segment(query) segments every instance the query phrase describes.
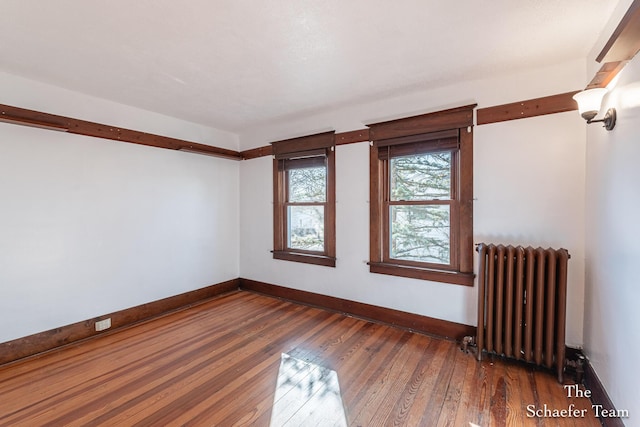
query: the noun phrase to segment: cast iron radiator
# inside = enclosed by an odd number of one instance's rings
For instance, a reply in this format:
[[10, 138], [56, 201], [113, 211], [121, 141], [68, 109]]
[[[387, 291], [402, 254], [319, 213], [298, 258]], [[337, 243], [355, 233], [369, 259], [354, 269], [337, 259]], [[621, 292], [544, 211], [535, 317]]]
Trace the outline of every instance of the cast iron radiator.
[[562, 383], [565, 364], [565, 337], [567, 270], [569, 255], [566, 249], [547, 249], [517, 246], [507, 246], [482, 243], [476, 246], [479, 254], [479, 289], [478, 299], [477, 358], [481, 361], [483, 351], [531, 363], [551, 369], [556, 368], [558, 381]]

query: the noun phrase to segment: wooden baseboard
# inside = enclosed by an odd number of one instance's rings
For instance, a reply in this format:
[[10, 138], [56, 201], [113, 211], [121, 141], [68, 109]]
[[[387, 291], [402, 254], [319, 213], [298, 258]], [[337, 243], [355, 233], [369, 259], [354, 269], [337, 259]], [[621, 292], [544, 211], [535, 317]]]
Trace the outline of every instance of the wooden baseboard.
[[373, 321], [387, 324], [446, 339], [460, 341], [465, 336], [476, 336], [476, 327], [415, 314], [334, 297], [284, 287], [248, 279], [240, 278], [240, 289], [263, 294], [295, 302], [309, 305], [354, 316]]
[[[615, 406], [609, 397], [607, 392], [587, 358], [584, 368], [584, 384], [586, 389], [591, 390], [591, 400], [593, 405], [602, 405], [603, 408], [607, 410], [613, 410], [617, 413]], [[624, 423], [621, 418], [614, 418], [604, 417], [599, 419], [604, 427], [624, 427]]]
[[[180, 309], [186, 308], [218, 295], [239, 289], [239, 279], [233, 279], [225, 282], [133, 307], [72, 324], [6, 342], [0, 344], [0, 365], [53, 350], [82, 340], [96, 336], [143, 321]], [[111, 328], [97, 332], [94, 323], [111, 317]]]

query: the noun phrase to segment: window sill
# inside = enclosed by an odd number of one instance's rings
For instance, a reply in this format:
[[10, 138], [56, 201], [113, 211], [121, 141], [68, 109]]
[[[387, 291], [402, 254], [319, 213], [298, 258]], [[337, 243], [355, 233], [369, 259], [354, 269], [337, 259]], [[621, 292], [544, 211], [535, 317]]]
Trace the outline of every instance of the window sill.
[[304, 263], [325, 266], [331, 267], [335, 267], [336, 263], [336, 258], [323, 255], [317, 255], [297, 253], [293, 252], [281, 251], [272, 251], [274, 259], [278, 259], [283, 260]]
[[453, 272], [439, 270], [427, 269], [388, 263], [376, 262], [369, 262], [370, 272], [374, 273], [418, 279], [446, 283], [468, 286], [473, 286], [475, 274], [471, 273]]

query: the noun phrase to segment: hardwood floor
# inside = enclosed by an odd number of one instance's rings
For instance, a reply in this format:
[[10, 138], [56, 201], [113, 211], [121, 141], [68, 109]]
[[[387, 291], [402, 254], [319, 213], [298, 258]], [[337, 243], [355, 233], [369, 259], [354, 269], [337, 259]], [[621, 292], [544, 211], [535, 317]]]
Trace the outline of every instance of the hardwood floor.
[[[390, 426], [395, 425], [418, 426], [554, 426], [599, 426], [587, 398], [570, 398], [551, 374], [534, 371], [499, 360], [478, 362], [469, 354], [462, 353], [455, 343], [243, 291], [220, 296], [201, 305], [29, 360], [0, 367], [0, 426], [166, 426], [231, 426], [235, 425], [278, 426]], [[586, 409], [585, 418], [529, 418], [528, 405], [543, 411], [545, 403], [549, 410], [563, 410], [574, 404], [577, 410]]]

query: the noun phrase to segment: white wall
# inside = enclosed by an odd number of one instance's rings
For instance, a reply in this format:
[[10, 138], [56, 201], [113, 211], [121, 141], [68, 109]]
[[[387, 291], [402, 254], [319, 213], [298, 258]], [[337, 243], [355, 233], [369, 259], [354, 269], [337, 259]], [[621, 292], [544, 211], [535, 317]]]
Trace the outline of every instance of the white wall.
[[603, 108], [613, 107], [617, 108], [617, 123], [615, 128], [609, 132], [594, 124], [589, 126], [587, 137], [586, 254], [587, 258], [586, 281], [585, 330], [585, 352], [617, 409], [629, 409], [632, 418], [625, 421], [634, 426], [632, 420], [640, 415], [640, 372], [636, 367], [640, 350], [640, 311], [637, 306], [640, 299], [640, 279], [638, 275], [638, 265], [640, 261], [640, 166], [640, 56], [636, 57], [621, 73]]
[[[239, 163], [234, 161], [8, 124], [0, 124], [0, 342], [10, 340], [238, 277], [239, 237], [238, 207]], [[2, 103], [235, 149], [238, 143], [237, 136], [212, 129], [5, 74], [0, 74], [0, 90]]]
[[496, 242], [568, 249], [570, 255], [567, 294], [567, 344], [571, 346], [583, 346], [582, 330], [584, 301], [584, 242], [585, 123], [576, 111], [563, 113], [481, 126], [476, 127], [474, 186], [474, 195], [477, 199], [474, 204], [474, 241]]
[[[574, 112], [475, 127], [474, 191], [475, 195], [474, 242], [484, 241], [529, 244], [567, 248], [571, 254], [569, 284], [568, 345], [582, 345], [582, 331], [584, 287], [584, 215], [585, 133], [583, 120]], [[241, 197], [241, 276], [247, 278], [382, 306], [466, 324], [476, 324], [476, 287], [467, 287], [369, 273], [365, 262], [368, 258], [368, 143], [360, 143], [336, 147], [337, 249], [337, 267], [332, 268], [274, 260], [269, 252], [272, 248], [272, 159], [262, 158], [242, 162], [240, 175]], [[383, 119], [407, 116], [477, 102], [480, 108], [580, 89], [586, 81], [584, 62], [578, 61], [516, 75], [500, 76], [490, 80], [476, 81], [357, 106], [346, 106], [322, 115], [285, 121], [239, 135], [243, 149], [264, 145], [274, 140], [307, 134], [332, 128], [342, 131], [364, 128], [364, 124]]]
[[[587, 126], [585, 232], [586, 260], [584, 326], [584, 351], [615, 406], [630, 411], [631, 417], [623, 421], [632, 426], [640, 411], [640, 372], [635, 367], [640, 351], [640, 311], [636, 308], [640, 297], [636, 267], [640, 259], [640, 224], [637, 213], [640, 212], [639, 170], [640, 146], [638, 137], [640, 130], [640, 57], [636, 55], [610, 86], [611, 92], [604, 102], [602, 111], [609, 107], [616, 107], [618, 116], [616, 127], [610, 132], [595, 124]], [[602, 31], [598, 42], [594, 45], [587, 61], [587, 74], [592, 77], [601, 66], [595, 59], [634, 0], [620, 0], [606, 27]]]

